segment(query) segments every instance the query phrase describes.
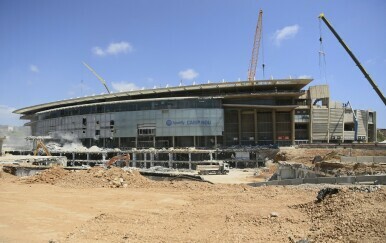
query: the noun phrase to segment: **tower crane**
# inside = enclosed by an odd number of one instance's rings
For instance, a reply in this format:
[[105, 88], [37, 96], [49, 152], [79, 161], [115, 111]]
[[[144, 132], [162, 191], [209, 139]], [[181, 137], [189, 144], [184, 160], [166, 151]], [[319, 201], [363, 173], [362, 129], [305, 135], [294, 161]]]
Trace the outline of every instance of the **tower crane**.
[[364, 68], [352, 52], [332, 26], [326, 18], [323, 12], [319, 15], [319, 19], [323, 20], [323, 21], [334, 35], [338, 40], [339, 42], [350, 56], [355, 63], [368, 81], [376, 92], [385, 105], [386, 105], [386, 98], [378, 87], [375, 82], [366, 71]]
[[99, 79], [106, 89], [109, 95], [111, 93], [107, 86], [106, 82], [102, 77], [98, 75], [94, 69], [86, 63], [84, 62], [82, 62], [86, 67], [87, 68]]
[[256, 29], [254, 38], [254, 42], [252, 52], [251, 60], [248, 72], [248, 80], [251, 81], [255, 80], [256, 69], [258, 60], [258, 54], [260, 46], [261, 37], [262, 31], [262, 17], [263, 11], [261, 10], [260, 9], [259, 14]]

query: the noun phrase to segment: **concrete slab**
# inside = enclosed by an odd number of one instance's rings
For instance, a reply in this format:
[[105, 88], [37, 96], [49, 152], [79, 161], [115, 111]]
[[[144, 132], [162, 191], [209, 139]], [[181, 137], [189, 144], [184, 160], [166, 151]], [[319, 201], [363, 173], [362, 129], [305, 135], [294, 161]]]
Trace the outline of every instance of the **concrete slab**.
[[373, 163], [373, 156], [357, 156], [357, 162], [360, 163]]
[[373, 156], [373, 162], [376, 163], [386, 163], [386, 156]]

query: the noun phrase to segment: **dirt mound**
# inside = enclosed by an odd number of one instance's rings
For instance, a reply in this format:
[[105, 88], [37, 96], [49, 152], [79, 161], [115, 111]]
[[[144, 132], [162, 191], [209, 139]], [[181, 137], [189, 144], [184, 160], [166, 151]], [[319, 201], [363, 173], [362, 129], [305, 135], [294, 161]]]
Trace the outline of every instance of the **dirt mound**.
[[52, 168], [42, 171], [37, 174], [26, 180], [27, 183], [45, 183], [54, 184], [59, 180], [62, 178], [67, 176], [70, 172], [66, 170], [61, 167], [52, 167]]
[[26, 180], [27, 183], [47, 183], [64, 187], [75, 188], [90, 188], [109, 187], [113, 188], [128, 187], [143, 187], [150, 186], [153, 182], [140, 175], [138, 171], [126, 171], [115, 167], [107, 170], [100, 167], [87, 170], [66, 170], [60, 167], [53, 167], [38, 174]]
[[353, 190], [345, 188], [336, 194], [327, 196], [325, 199], [318, 203], [314, 202], [294, 206], [293, 208], [298, 208], [302, 211], [308, 214], [311, 219], [312, 224], [308, 238], [317, 242], [343, 241], [344, 242], [382, 242], [386, 237], [385, 224], [386, 226], [386, 191], [384, 187], [377, 190], [365, 190], [357, 189]]
[[17, 176], [15, 176], [11, 174], [4, 171], [3, 172], [3, 168], [1, 166], [0, 169], [0, 181], [5, 181], [10, 182], [16, 180], [17, 180]]

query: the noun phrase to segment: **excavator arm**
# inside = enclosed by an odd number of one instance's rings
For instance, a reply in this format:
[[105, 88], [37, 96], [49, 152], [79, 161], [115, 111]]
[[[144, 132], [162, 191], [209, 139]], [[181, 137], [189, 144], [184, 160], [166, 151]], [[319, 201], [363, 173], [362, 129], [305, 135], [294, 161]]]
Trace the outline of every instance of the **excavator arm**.
[[37, 140], [36, 143], [36, 148], [34, 152], [34, 156], [37, 156], [39, 149], [40, 148], [42, 148], [46, 154], [47, 156], [51, 156], [51, 155], [48, 149], [45, 145], [42, 140]]
[[118, 161], [125, 161], [127, 167], [130, 160], [130, 155], [128, 154], [121, 154], [123, 155], [118, 155], [113, 157], [106, 163], [106, 167], [110, 167]]

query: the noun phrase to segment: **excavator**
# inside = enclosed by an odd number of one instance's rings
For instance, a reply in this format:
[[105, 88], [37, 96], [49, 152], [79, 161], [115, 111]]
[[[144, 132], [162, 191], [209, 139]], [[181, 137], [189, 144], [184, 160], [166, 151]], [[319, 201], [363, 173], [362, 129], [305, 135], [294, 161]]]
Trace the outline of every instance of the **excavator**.
[[106, 163], [106, 167], [109, 168], [113, 165], [117, 163], [118, 162], [124, 162], [125, 164], [125, 166], [129, 166], [130, 156], [129, 154], [120, 154], [122, 155], [118, 155], [113, 157]]
[[37, 156], [40, 148], [42, 148], [44, 152], [45, 152], [47, 156], [51, 156], [51, 154], [48, 149], [45, 145], [43, 141], [39, 139], [37, 140], [36, 141], [36, 148], [34, 152], [34, 156]]

